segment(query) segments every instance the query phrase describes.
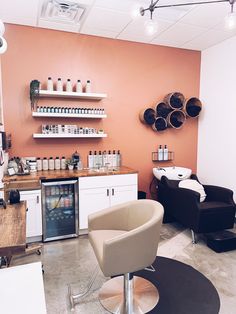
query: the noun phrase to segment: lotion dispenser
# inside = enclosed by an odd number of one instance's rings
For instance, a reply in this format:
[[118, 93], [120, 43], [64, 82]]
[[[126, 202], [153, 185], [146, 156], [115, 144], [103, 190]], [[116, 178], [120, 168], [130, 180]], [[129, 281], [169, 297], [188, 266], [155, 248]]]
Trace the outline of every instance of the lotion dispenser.
[[163, 156], [165, 161], [166, 160], [167, 162], [168, 158], [168, 149], [166, 144], [164, 147]]
[[158, 161], [162, 161], [163, 159], [163, 152], [162, 145], [159, 145], [158, 152]]

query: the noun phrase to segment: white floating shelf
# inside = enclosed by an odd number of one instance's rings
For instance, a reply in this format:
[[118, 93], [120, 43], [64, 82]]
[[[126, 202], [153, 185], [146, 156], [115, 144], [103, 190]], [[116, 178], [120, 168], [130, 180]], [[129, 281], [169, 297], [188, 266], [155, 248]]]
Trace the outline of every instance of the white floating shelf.
[[74, 134], [50, 134], [34, 133], [33, 136], [33, 138], [103, 138], [107, 137], [107, 134]]
[[98, 119], [107, 118], [107, 116], [106, 114], [102, 115], [96, 114], [82, 114], [58, 113], [50, 113], [36, 112], [32, 112], [32, 116], [35, 117], [51, 117], [60, 118], [58, 117], [67, 118], [91, 118], [95, 119], [96, 118]]
[[70, 98], [87, 99], [100, 100], [107, 97], [107, 94], [101, 93], [84, 93], [70, 92], [62, 91], [64, 92], [52, 91], [44, 90], [40, 90], [39, 92], [39, 96], [42, 97], [49, 97], [66, 98]]

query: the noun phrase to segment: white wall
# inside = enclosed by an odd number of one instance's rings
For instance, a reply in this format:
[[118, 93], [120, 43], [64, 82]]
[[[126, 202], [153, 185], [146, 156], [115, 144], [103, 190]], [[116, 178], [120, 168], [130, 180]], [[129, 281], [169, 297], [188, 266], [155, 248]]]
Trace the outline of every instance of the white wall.
[[212, 184], [224, 186], [233, 189], [236, 195], [236, 37], [227, 40], [222, 43], [203, 51], [202, 55], [201, 68], [200, 99], [202, 100], [204, 108], [199, 120], [198, 143], [198, 159], [197, 172], [202, 182]]

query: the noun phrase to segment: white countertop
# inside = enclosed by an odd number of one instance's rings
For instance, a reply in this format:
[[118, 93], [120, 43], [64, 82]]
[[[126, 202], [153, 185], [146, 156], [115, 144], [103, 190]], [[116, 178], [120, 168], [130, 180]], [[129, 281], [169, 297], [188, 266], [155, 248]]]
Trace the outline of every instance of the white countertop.
[[0, 312], [6, 314], [47, 314], [46, 307], [44, 290], [43, 281], [42, 270], [42, 266], [40, 262], [36, 262], [38, 263], [33, 263], [24, 265], [0, 269]]

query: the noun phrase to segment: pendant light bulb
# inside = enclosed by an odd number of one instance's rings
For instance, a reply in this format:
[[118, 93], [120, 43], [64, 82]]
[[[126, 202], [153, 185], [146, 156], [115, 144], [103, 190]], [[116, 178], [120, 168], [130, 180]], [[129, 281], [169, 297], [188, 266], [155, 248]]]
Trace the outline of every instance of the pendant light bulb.
[[0, 37], [0, 54], [6, 53], [5, 52], [7, 49], [7, 43], [5, 39], [1, 36]]
[[231, 12], [226, 16], [225, 21], [225, 25], [226, 29], [231, 30], [235, 28], [236, 28], [236, 12]]
[[155, 34], [156, 33], [158, 29], [158, 25], [157, 22], [156, 22], [151, 19], [145, 22], [145, 27], [147, 35], [151, 36]]
[[140, 6], [141, 5], [137, 4], [133, 6], [131, 10], [131, 17], [134, 19], [136, 19], [140, 17], [141, 16], [140, 13]]
[[0, 36], [4, 36], [3, 35], [5, 31], [5, 27], [3, 22], [2, 21], [1, 19], [0, 22]]

